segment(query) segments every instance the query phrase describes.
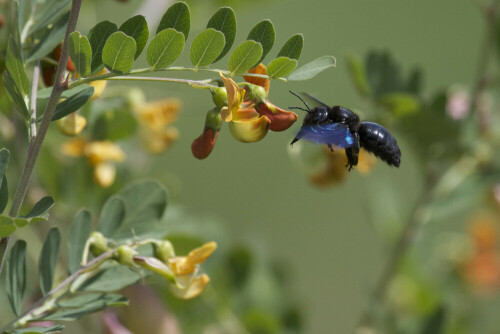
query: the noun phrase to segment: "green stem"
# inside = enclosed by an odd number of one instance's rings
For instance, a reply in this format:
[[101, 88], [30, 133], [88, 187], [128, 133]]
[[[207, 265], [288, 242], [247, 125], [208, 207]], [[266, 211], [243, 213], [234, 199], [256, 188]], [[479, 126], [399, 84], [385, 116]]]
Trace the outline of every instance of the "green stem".
[[[70, 89], [78, 86], [82, 84], [86, 84], [94, 81], [103, 80], [112, 80], [113, 77], [117, 80], [124, 77], [128, 80], [132, 80], [130, 75], [141, 74], [155, 73], [159, 72], [176, 71], [201, 72], [208, 72], [221, 73], [225, 75], [231, 75], [230, 71], [218, 69], [199, 69], [187, 67], [169, 67], [167, 68], [157, 69], [147, 68], [135, 69], [125, 74], [111, 72], [80, 79], [69, 83], [68, 88]], [[155, 81], [163, 81], [185, 83], [188, 81], [195, 84], [187, 83], [190, 85], [195, 86], [201, 83], [200, 86], [206, 85], [205, 80], [200, 81], [190, 80], [186, 80], [171, 78], [151, 78], [145, 79], [142, 80]], [[243, 74], [246, 76], [270, 79], [267, 75], [248, 73]], [[278, 80], [287, 81], [287, 78], [277, 78]]]
[[[10, 217], [16, 217], [19, 213], [22, 204], [26, 195], [34, 167], [39, 154], [54, 112], [61, 94], [66, 88], [63, 79], [69, 55], [68, 51], [67, 42], [69, 36], [75, 29], [78, 18], [82, 0], [73, 0], [69, 19], [58, 67], [55, 78], [56, 79], [43, 116], [38, 132], [34, 140], [31, 140], [28, 149], [27, 159], [16, 190], [9, 213]], [[10, 237], [0, 239], [0, 273], [3, 268], [3, 264], [5, 259]]]
[[76, 271], [35, 303], [15, 319], [0, 329], [0, 334], [11, 328], [16, 328], [24, 326], [28, 322], [39, 316], [53, 307], [55, 300], [63, 289], [67, 287], [77, 278], [82, 274], [96, 269], [107, 260], [111, 258], [116, 250], [111, 250], [106, 252], [95, 258], [85, 266]]

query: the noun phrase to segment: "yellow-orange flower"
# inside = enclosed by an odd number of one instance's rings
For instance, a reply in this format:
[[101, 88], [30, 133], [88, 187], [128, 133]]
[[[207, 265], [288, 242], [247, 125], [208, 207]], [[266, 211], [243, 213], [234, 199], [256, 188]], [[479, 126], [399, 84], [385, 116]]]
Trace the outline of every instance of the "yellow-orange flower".
[[94, 168], [94, 180], [100, 185], [104, 187], [110, 186], [114, 181], [116, 173], [115, 166], [108, 162], [122, 162], [125, 158], [125, 154], [117, 145], [110, 141], [96, 141], [88, 142], [81, 138], [74, 138], [63, 144], [62, 149], [63, 154], [74, 157], [86, 157], [89, 162]]
[[161, 100], [139, 105], [135, 110], [140, 124], [139, 134], [143, 146], [151, 153], [160, 153], [168, 149], [179, 136], [179, 133], [177, 129], [169, 126], [177, 119], [180, 108], [180, 101], [174, 98], [170, 99]]
[[74, 136], [82, 132], [85, 127], [87, 123], [86, 119], [82, 116], [79, 115], [75, 112], [74, 112], [56, 121], [57, 127], [61, 133], [67, 136]]
[[[108, 81], [109, 80], [97, 80], [89, 83], [90, 86], [94, 87], [94, 92], [91, 98], [91, 100], [93, 100], [99, 98], [103, 93], [107, 85]], [[95, 76], [104, 74], [108, 73], [108, 71], [105, 67], [104, 69], [94, 75]]]

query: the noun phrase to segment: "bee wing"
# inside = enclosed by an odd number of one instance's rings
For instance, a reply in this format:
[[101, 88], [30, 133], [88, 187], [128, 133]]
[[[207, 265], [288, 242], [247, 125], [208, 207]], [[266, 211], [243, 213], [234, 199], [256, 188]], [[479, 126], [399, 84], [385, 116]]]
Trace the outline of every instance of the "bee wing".
[[349, 129], [339, 123], [329, 123], [325, 124], [306, 124], [302, 126], [302, 127], [296, 136], [296, 139], [302, 139], [310, 141], [318, 144], [322, 144], [333, 145], [342, 148], [347, 148], [352, 146], [354, 142], [354, 138]]
[[320, 106], [329, 107], [328, 105], [317, 98], [311, 94], [303, 92], [301, 92], [301, 95], [303, 95], [307, 101], [311, 103], [314, 106]]

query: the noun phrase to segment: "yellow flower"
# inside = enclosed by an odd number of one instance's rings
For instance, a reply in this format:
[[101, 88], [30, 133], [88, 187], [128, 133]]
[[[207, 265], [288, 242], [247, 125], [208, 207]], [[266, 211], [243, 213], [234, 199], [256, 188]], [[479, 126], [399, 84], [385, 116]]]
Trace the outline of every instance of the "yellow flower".
[[168, 149], [179, 136], [178, 130], [168, 126], [177, 119], [180, 107], [180, 102], [176, 99], [166, 99], [164, 100], [156, 101], [141, 105], [140, 105], [135, 109], [140, 125], [139, 135], [144, 147], [151, 153], [160, 153]]
[[116, 174], [115, 166], [109, 163], [110, 161], [120, 162], [125, 159], [125, 154], [117, 145], [110, 141], [98, 141], [88, 142], [81, 138], [75, 138], [63, 144], [62, 149], [63, 154], [74, 157], [86, 157], [89, 162], [94, 168], [94, 181], [103, 187], [109, 187], [114, 181]]
[[217, 247], [216, 242], [209, 242], [193, 250], [186, 256], [174, 256], [167, 259], [165, 264], [157, 258], [140, 256], [134, 256], [134, 260], [135, 264], [159, 274], [166, 278], [170, 283], [170, 287], [174, 295], [182, 299], [191, 299], [201, 294], [210, 280], [207, 274], [198, 274], [199, 270], [199, 265], [204, 262], [214, 252]]
[[[109, 80], [96, 80], [98, 81], [93, 81], [88, 84], [93, 87], [94, 87], [94, 91], [93, 95], [90, 100], [93, 100], [99, 98], [103, 93], [107, 85], [108, 81]], [[94, 75], [95, 76], [104, 74], [108, 73], [108, 71], [105, 67], [104, 69]]]
[[67, 116], [64, 117], [56, 121], [56, 124], [61, 133], [68, 136], [74, 136], [82, 132], [85, 127], [87, 123], [86, 119], [82, 116], [78, 115], [75, 111]]
[[221, 109], [221, 116], [223, 121], [229, 122], [233, 119], [234, 115], [238, 110], [245, 97], [245, 90], [237, 85], [232, 79], [224, 77], [221, 72], [220, 75], [226, 89], [227, 95], [227, 105]]
[[375, 156], [363, 149], [361, 149], [359, 153], [358, 159], [357, 170], [362, 174], [369, 174], [375, 165], [376, 164], [376, 160]]

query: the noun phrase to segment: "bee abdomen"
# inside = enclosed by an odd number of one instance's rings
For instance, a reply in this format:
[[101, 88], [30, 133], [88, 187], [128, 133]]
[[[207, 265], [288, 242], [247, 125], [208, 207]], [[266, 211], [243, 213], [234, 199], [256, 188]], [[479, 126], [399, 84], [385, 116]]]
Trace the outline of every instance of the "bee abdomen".
[[396, 141], [394, 137], [390, 134], [388, 130], [376, 123], [370, 122], [361, 122], [359, 129], [360, 146], [378, 157], [390, 165], [393, 165], [399, 167], [400, 163], [401, 153]]

